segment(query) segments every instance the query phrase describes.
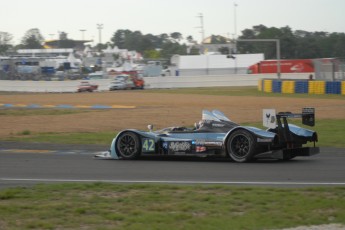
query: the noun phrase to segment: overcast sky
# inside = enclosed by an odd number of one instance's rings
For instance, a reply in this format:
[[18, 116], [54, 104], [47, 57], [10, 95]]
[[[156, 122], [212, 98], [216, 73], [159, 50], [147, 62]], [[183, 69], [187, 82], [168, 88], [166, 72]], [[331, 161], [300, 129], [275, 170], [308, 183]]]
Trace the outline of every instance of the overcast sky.
[[[337, 32], [345, 32], [345, 0], [220, 0], [97, 0], [1, 0], [0, 31], [7, 32], [14, 36], [14, 43], [19, 43], [25, 32], [32, 28], [38, 28], [45, 39], [56, 39], [60, 31], [67, 32], [70, 39], [82, 39], [83, 34], [85, 39], [95, 39], [95, 44], [99, 42], [97, 24], [103, 24], [102, 37], [102, 43], [109, 41], [115, 31], [119, 29], [139, 30], [144, 34], [150, 33], [154, 35], [165, 33], [180, 32], [185, 37], [192, 35], [194, 39], [200, 42], [201, 38], [200, 28], [201, 24], [199, 14], [203, 14], [204, 28], [206, 37], [214, 34], [233, 37], [236, 25], [238, 36], [242, 30], [260, 24], [270, 27], [279, 27], [289, 26], [294, 30]], [[83, 28], [86, 32], [80, 32]]]

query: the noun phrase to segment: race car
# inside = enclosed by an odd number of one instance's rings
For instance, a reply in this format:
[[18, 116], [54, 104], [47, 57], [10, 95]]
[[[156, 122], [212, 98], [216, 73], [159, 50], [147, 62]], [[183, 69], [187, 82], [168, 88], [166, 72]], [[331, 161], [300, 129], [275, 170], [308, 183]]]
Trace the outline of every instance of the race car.
[[[169, 127], [161, 130], [153, 131], [153, 125], [148, 125], [149, 131], [142, 131], [134, 129], [129, 129], [121, 131], [113, 140], [109, 151], [101, 155], [104, 157], [110, 157], [116, 159], [135, 159], [141, 156], [151, 156], [176, 155], [205, 157], [210, 156], [231, 158], [234, 162], [247, 162], [259, 158], [289, 160], [298, 156], [310, 156], [319, 153], [319, 148], [314, 145], [318, 140], [317, 132], [288, 123], [288, 118], [294, 118], [301, 117], [303, 124], [311, 126], [315, 125], [315, 110], [312, 108], [304, 108], [301, 114], [286, 112], [281, 112], [276, 114], [275, 110], [271, 109], [263, 111], [263, 124], [269, 128], [265, 130], [249, 126], [242, 126], [232, 121], [221, 112], [217, 110], [210, 111], [202, 110], [202, 118], [193, 128], [183, 127]], [[302, 147], [309, 142], [314, 143], [312, 147]]]

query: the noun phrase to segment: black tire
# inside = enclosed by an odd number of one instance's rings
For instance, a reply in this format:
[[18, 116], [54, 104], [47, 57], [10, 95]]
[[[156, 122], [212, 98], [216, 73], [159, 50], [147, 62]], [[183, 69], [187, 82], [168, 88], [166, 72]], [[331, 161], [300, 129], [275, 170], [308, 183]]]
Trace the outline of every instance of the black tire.
[[253, 157], [256, 149], [256, 141], [252, 134], [249, 131], [241, 129], [233, 132], [229, 137], [227, 143], [227, 150], [230, 157], [230, 158], [236, 162], [241, 162], [239, 163], [251, 161]]
[[127, 132], [123, 132], [117, 139], [116, 144], [116, 148], [118, 153], [121, 158], [126, 159], [135, 159], [139, 157], [141, 152], [141, 144], [138, 135], [132, 132], [128, 131]]

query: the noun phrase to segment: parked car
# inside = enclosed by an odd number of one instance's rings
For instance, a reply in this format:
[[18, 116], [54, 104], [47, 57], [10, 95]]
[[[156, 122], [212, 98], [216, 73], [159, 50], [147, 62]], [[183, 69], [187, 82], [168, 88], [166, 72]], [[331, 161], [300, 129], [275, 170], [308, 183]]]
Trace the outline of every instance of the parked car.
[[80, 85], [78, 87], [77, 92], [92, 92], [98, 89], [98, 85], [96, 84], [91, 84], [90, 82], [86, 81], [82, 81]]
[[131, 89], [135, 87], [134, 83], [133, 82], [128, 75], [119, 75], [110, 83], [109, 88], [109, 90], [116, 90]]
[[109, 88], [109, 90], [113, 90], [130, 89], [143, 89], [144, 87], [144, 80], [140, 77], [136, 75], [121, 74], [121, 75], [116, 76], [114, 80], [110, 83]]
[[126, 85], [124, 81], [119, 80], [115, 80], [111, 82], [110, 81], [109, 89], [110, 91], [117, 90], [125, 89], [126, 87]]

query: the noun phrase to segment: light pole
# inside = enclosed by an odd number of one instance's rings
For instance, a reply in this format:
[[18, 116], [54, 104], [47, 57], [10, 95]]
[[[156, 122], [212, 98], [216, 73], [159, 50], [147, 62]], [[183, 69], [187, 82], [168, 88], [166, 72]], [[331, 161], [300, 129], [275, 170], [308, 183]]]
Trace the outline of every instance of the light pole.
[[235, 2], [234, 4], [234, 53], [237, 53], [237, 41], [236, 43], [237, 37], [237, 14], [236, 9], [238, 5]]
[[97, 24], [97, 28], [99, 31], [99, 43], [100, 45], [102, 41], [101, 36], [101, 31], [103, 28], [103, 24]]
[[82, 34], [82, 40], [84, 40], [84, 32], [87, 30], [84, 29], [80, 29], [80, 30]]
[[[235, 1], [234, 3], [234, 44], [233, 53], [237, 54], [237, 16], [236, 11], [237, 5]], [[235, 74], [237, 74], [237, 60], [236, 58], [234, 59], [235, 65]]]
[[201, 43], [204, 41], [205, 37], [204, 29], [203, 14], [201, 13], [198, 14], [200, 15], [196, 16], [200, 18], [200, 27], [197, 27], [201, 29], [200, 32], [202, 36], [202, 40]]

